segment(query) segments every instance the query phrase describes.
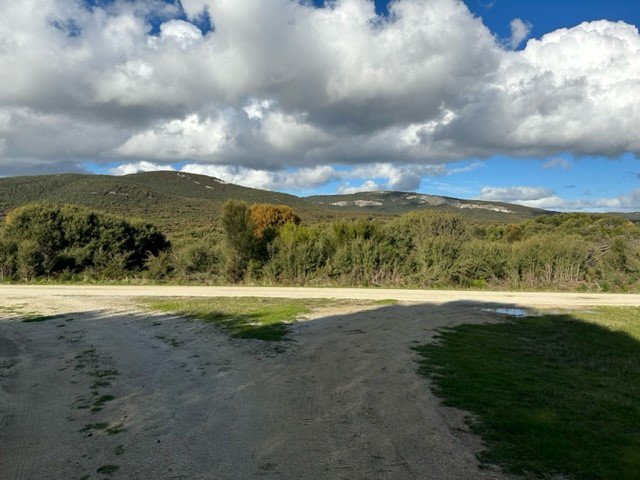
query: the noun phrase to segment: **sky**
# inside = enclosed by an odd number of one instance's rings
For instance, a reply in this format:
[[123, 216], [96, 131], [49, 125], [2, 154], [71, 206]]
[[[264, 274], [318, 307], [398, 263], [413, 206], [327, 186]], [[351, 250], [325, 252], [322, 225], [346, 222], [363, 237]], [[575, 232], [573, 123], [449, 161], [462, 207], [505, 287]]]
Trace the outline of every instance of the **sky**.
[[0, 176], [77, 172], [118, 175], [167, 169], [206, 174], [239, 184], [302, 195], [379, 190], [398, 190], [513, 203], [557, 210], [600, 211], [640, 211], [640, 12], [638, 0], [396, 0], [391, 2], [363, 0], [0, 0]]

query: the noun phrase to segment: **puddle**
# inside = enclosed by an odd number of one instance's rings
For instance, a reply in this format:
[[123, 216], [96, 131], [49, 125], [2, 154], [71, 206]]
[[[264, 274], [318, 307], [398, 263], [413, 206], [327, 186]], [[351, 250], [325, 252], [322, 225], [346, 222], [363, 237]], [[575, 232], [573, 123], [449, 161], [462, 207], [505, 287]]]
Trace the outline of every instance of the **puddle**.
[[521, 308], [482, 308], [482, 311], [491, 312], [514, 317], [538, 317], [546, 315], [557, 315], [577, 313], [588, 314], [597, 313], [593, 310], [569, 311], [563, 311], [557, 310], [541, 312], [539, 311]]
[[542, 316], [541, 312], [536, 312], [536, 311], [519, 308], [483, 308], [482, 311], [492, 312], [500, 314], [505, 315], [516, 317], [521, 317]]

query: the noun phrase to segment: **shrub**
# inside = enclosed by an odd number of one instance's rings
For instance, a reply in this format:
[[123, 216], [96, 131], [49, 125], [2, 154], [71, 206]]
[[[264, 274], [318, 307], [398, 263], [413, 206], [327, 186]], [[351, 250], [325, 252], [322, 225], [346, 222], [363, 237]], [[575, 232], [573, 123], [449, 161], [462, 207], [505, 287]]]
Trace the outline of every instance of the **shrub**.
[[155, 255], [150, 255], [146, 262], [147, 275], [151, 278], [157, 280], [161, 280], [170, 276], [174, 269], [174, 263], [170, 252], [166, 251], [162, 251]]
[[271, 241], [277, 233], [278, 229], [288, 223], [291, 223], [296, 225], [300, 223], [300, 218], [296, 215], [291, 207], [284, 205], [260, 204], [251, 205], [249, 213], [251, 222], [253, 226], [253, 231], [256, 238], [261, 239], [265, 238], [267, 242]]
[[45, 258], [41, 251], [40, 247], [37, 242], [30, 240], [25, 240], [19, 244], [17, 251], [17, 264], [19, 275], [23, 278], [29, 280], [41, 275], [45, 272]]
[[4, 232], [0, 230], [0, 281], [10, 280], [13, 279], [17, 271], [17, 251], [18, 249], [16, 243], [10, 239], [6, 238]]
[[173, 258], [176, 271], [186, 277], [196, 274], [205, 274], [216, 275], [220, 273], [221, 258], [222, 254], [215, 238], [204, 238], [190, 243], [174, 250], [174, 254]]
[[328, 259], [333, 252], [333, 247], [326, 235], [320, 227], [310, 228], [292, 223], [288, 223], [279, 229], [278, 235], [269, 248], [270, 259], [265, 268], [265, 275], [273, 281], [305, 284], [311, 277], [322, 278], [324, 268]]
[[16, 209], [8, 214], [5, 221], [5, 242], [9, 241], [17, 245], [16, 258], [18, 269], [22, 277], [31, 278], [45, 274], [50, 275], [62, 272], [78, 272], [88, 268], [95, 270], [105, 269], [105, 275], [114, 275], [119, 272], [144, 269], [147, 258], [168, 249], [170, 245], [165, 236], [150, 224], [133, 223], [108, 215], [100, 214], [75, 206], [55, 206], [47, 204], [33, 204]]
[[256, 256], [258, 249], [258, 241], [254, 233], [255, 228], [251, 220], [250, 211], [246, 203], [234, 201], [227, 201], [222, 209], [221, 222], [223, 230], [226, 249], [226, 259], [225, 272], [228, 279], [233, 282], [237, 282], [242, 279], [246, 270], [249, 261]]
[[510, 246], [497, 242], [490, 242], [482, 240], [472, 240], [462, 244], [459, 255], [453, 266], [453, 272], [452, 276], [456, 283], [465, 286], [483, 286], [489, 284], [499, 284], [507, 278], [508, 274], [508, 269], [511, 250]]

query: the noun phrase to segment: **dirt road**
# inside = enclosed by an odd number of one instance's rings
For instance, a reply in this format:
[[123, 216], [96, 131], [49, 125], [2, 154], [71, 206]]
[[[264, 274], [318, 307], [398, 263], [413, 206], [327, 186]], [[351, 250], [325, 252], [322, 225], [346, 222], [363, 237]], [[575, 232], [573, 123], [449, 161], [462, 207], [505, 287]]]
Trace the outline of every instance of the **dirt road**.
[[[294, 325], [289, 341], [278, 344], [232, 339], [215, 327], [177, 317], [142, 312], [129, 297], [154, 294], [263, 294], [275, 296], [341, 296], [352, 293], [390, 298], [389, 291], [248, 289], [225, 290], [169, 288], [1, 287], [0, 294], [0, 479], [251, 479], [496, 479], [507, 478], [498, 472], [480, 468], [474, 454], [482, 445], [465, 427], [461, 413], [441, 406], [425, 379], [417, 374], [412, 345], [429, 341], [438, 327], [473, 321], [499, 321], [499, 317], [474, 303], [443, 300], [442, 292], [422, 292], [439, 299], [440, 303], [387, 306], [363, 311], [337, 311]], [[42, 322], [24, 323], [14, 316], [14, 309], [60, 315]], [[591, 305], [593, 296], [571, 296], [568, 306]], [[630, 301], [635, 297], [607, 297], [602, 303]], [[525, 304], [547, 304], [549, 297], [544, 295]]]
[[393, 299], [410, 302], [426, 302], [439, 304], [448, 302], [461, 301], [486, 302], [500, 304], [506, 303], [534, 307], [548, 307], [569, 308], [601, 305], [626, 306], [640, 306], [640, 295], [636, 294], [553, 293], [537, 292], [454, 291], [448, 290], [373, 289], [355, 288], [306, 288], [284, 287], [237, 287], [150, 286], [10, 286], [0, 286], [0, 301], [4, 298], [36, 297], [41, 296], [87, 296], [116, 298], [177, 296], [192, 297], [249, 297], [253, 296], [279, 298], [329, 298], [371, 300]]

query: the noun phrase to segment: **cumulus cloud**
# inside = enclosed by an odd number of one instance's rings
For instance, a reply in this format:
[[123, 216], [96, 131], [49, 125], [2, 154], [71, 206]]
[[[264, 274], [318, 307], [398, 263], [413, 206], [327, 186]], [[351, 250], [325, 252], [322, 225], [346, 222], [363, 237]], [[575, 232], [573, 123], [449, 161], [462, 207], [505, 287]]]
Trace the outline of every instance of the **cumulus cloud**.
[[287, 189], [292, 190], [302, 190], [323, 185], [337, 176], [336, 170], [329, 166], [320, 166], [289, 171], [272, 171], [229, 165], [214, 165], [188, 164], [181, 168], [183, 172], [213, 176], [226, 182], [256, 188], [271, 190]]
[[[448, 162], [499, 155], [550, 158], [560, 154], [617, 156], [625, 152], [640, 154], [640, 101], [640, 37], [637, 27], [620, 22], [598, 21], [558, 30], [528, 41], [524, 49], [513, 51], [530, 34], [530, 25], [515, 18], [509, 45], [503, 45], [460, 0], [398, 0], [391, 3], [388, 17], [378, 17], [370, 0], [338, 0], [320, 8], [288, 0], [185, 0], [171, 4], [158, 0], [103, 2], [89, 9], [76, 0], [0, 0], [0, 136], [4, 141], [0, 174], [12, 172], [28, 158], [34, 174], [67, 165], [70, 170], [83, 162], [136, 164], [143, 161], [158, 165], [186, 161], [262, 185], [291, 184], [286, 171], [318, 171], [328, 165], [363, 167], [366, 178], [382, 188], [414, 189], [420, 176], [432, 174]], [[207, 10], [216, 28], [204, 34], [195, 24]], [[397, 167], [381, 181], [372, 172], [383, 163]], [[152, 31], [148, 17], [161, 18], [159, 29]], [[351, 180], [335, 175], [328, 178], [344, 182]]]
[[160, 25], [160, 33], [159, 40], [163, 43], [172, 43], [179, 48], [183, 50], [193, 46], [195, 44], [202, 39], [202, 34], [199, 28], [191, 23], [181, 20], [170, 20]]
[[372, 180], [368, 180], [357, 186], [352, 186], [342, 185], [338, 187], [337, 192], [339, 194], [350, 194], [362, 192], [380, 191], [386, 189], [381, 185]]
[[443, 177], [476, 169], [483, 165], [479, 161], [467, 165], [448, 167], [441, 165], [426, 165], [381, 163], [365, 166], [357, 166], [350, 169], [338, 168], [329, 165], [273, 170], [261, 169], [228, 164], [216, 165], [197, 163], [188, 163], [177, 168], [169, 163], [158, 163], [146, 161], [124, 163], [108, 169], [108, 173], [115, 175], [124, 175], [146, 171], [163, 170], [176, 170], [182, 172], [212, 176], [227, 182], [254, 188], [274, 190], [287, 190], [300, 192], [322, 186], [330, 182], [337, 182], [337, 192], [347, 192], [381, 190], [400, 190], [411, 191], [419, 188], [421, 177]]
[[515, 18], [509, 23], [511, 35], [507, 42], [508, 46], [513, 49], [517, 48], [529, 35], [533, 27], [531, 23], [524, 21], [519, 18]]
[[141, 172], [145, 172], [163, 170], [175, 170], [172, 166], [168, 165], [156, 164], [151, 162], [145, 161], [141, 161], [139, 162], [122, 164], [116, 167], [110, 168], [108, 171], [109, 174], [114, 175], [126, 175], [133, 174]]
[[514, 186], [510, 187], [482, 187], [481, 197], [483, 200], [508, 202], [520, 204], [529, 207], [563, 211], [636, 211], [640, 210], [640, 189], [636, 189], [628, 193], [613, 197], [604, 197], [592, 199], [572, 199], [562, 198], [554, 190], [543, 187]]
[[201, 158], [205, 159], [216, 155], [225, 145], [228, 134], [227, 123], [221, 118], [201, 118], [196, 113], [183, 118], [162, 122], [151, 128], [136, 134], [131, 137], [115, 150], [115, 154], [125, 157], [140, 157], [161, 160], [175, 160]]
[[553, 195], [554, 192], [550, 189], [542, 187], [521, 186], [501, 187], [492, 187], [488, 186], [481, 189], [481, 199], [491, 201], [515, 202], [534, 201], [547, 198]]

